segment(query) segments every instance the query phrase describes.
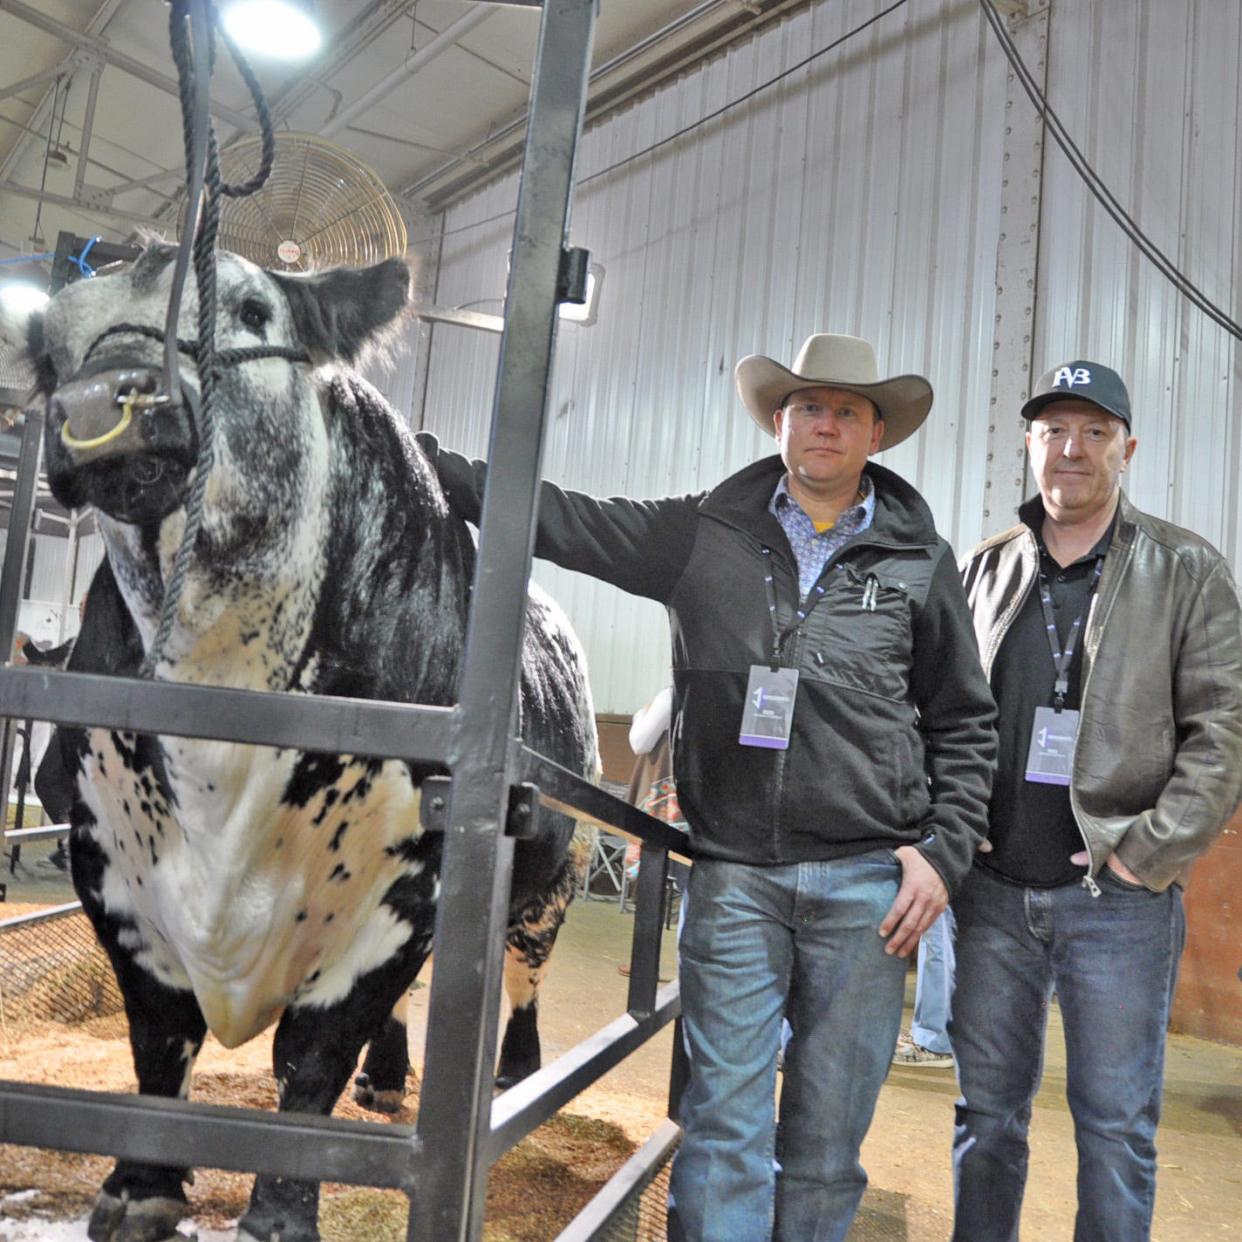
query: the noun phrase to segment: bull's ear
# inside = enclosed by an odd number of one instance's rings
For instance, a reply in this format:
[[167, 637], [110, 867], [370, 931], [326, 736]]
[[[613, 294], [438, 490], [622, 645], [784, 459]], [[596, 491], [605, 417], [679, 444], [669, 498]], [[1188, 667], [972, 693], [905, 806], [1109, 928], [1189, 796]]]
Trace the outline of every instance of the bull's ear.
[[394, 258], [370, 267], [358, 269], [334, 269], [308, 278], [271, 273], [284, 292], [290, 307], [298, 338], [316, 360], [339, 360], [350, 364], [397, 319], [407, 302], [411, 275], [404, 261]]
[[7, 352], [12, 352], [30, 364], [35, 370], [35, 387], [37, 391], [48, 392], [55, 387], [55, 375], [44, 346], [44, 310], [17, 310], [6, 306], [0, 299], [0, 347]]

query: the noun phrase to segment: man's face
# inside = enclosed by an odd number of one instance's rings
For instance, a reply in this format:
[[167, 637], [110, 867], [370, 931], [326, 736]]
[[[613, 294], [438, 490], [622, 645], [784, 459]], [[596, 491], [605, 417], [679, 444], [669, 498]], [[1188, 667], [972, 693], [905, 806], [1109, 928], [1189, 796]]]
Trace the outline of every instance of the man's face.
[[1078, 399], [1067, 399], [1050, 403], [1032, 420], [1026, 438], [1031, 464], [1046, 510], [1055, 518], [1088, 518], [1106, 508], [1119, 488], [1120, 477], [1138, 442], [1127, 434], [1125, 423], [1091, 403]]
[[878, 449], [884, 425], [874, 404], [865, 397], [833, 387], [810, 387], [790, 394], [775, 415], [775, 430], [781, 456], [791, 476], [813, 491], [830, 490], [859, 476], [869, 456]]

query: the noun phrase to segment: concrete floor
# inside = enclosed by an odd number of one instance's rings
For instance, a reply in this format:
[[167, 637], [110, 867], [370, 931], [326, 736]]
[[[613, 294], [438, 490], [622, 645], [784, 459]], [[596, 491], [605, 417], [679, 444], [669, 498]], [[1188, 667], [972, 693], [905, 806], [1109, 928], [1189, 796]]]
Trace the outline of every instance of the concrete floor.
[[[1168, 1049], [1154, 1242], [1199, 1242], [1242, 1237], [1242, 1049], [1173, 1034]], [[944, 1242], [951, 1228], [949, 1149], [956, 1087], [951, 1071], [895, 1067], [884, 1087], [862, 1158], [872, 1183], [849, 1242], [907, 1239], [916, 1242]], [[559, 942], [540, 1011], [545, 1062], [560, 1055], [624, 1011], [628, 983], [616, 968], [628, 960], [634, 917], [619, 910], [615, 898], [574, 902]], [[1031, 1131], [1031, 1172], [1023, 1212], [1023, 1237], [1029, 1242], [1057, 1242], [1073, 1235], [1075, 1159], [1072, 1124], [1065, 1102], [1064, 1046], [1058, 1014], [1054, 1006], [1049, 1026], [1044, 1084], [1036, 1100]], [[569, 1106], [570, 1110], [615, 1120], [640, 1141], [658, 1121], [666, 1106], [672, 1030], [666, 1030]], [[5, 873], [10, 901], [60, 902], [73, 899], [66, 877], [40, 861], [51, 848], [41, 843], [27, 847], [16, 877]], [[414, 993], [411, 1009], [411, 1050], [416, 1066], [421, 1064], [428, 989]], [[665, 935], [662, 975], [676, 974], [674, 935]], [[913, 1003], [913, 971], [907, 985], [907, 1007]]]
[[[1242, 1049], [1173, 1034], [1168, 1049], [1154, 1242], [1195, 1242], [1242, 1237]], [[951, 1229], [950, 1143], [956, 1087], [952, 1071], [894, 1067], [884, 1088], [862, 1157], [872, 1183], [849, 1242], [907, 1239], [917, 1242], [944, 1242]], [[628, 959], [633, 917], [620, 912], [614, 899], [574, 903], [560, 939], [540, 1013], [547, 1061], [624, 1011], [626, 981], [615, 968]], [[1073, 1237], [1076, 1162], [1072, 1123], [1065, 1101], [1065, 1053], [1059, 1015], [1054, 1005], [1049, 1025], [1045, 1071], [1031, 1126], [1031, 1171], [1023, 1210], [1023, 1237], [1030, 1242], [1052, 1242]], [[665, 1031], [594, 1088], [605, 1110], [618, 1092], [648, 1104], [653, 1122], [666, 1103], [671, 1033]], [[675, 951], [671, 932], [662, 949], [667, 974], [675, 974]], [[419, 1018], [425, 1014], [426, 991], [418, 992], [413, 1006]], [[590, 1111], [590, 1093], [569, 1106], [573, 1111]], [[913, 1001], [913, 970], [907, 985], [907, 1026]], [[422, 1040], [412, 1032], [415, 1049]]]

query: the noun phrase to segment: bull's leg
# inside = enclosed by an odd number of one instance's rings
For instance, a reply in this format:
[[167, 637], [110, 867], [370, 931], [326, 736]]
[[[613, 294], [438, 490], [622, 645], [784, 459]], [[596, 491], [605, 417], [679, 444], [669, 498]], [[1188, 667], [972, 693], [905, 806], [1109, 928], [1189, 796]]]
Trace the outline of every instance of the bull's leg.
[[[191, 1070], [205, 1034], [205, 1023], [193, 994], [166, 987], [132, 965], [120, 978], [129, 1022], [132, 1053], [140, 1093], [185, 1099], [188, 1094]], [[91, 1242], [162, 1242], [181, 1237], [175, 1227], [189, 1210], [182, 1183], [188, 1175], [187, 1168], [154, 1165], [121, 1159], [105, 1181], [94, 1206], [87, 1229]]]
[[[101, 943], [110, 958], [125, 1005], [136, 1077], [140, 1093], [175, 1098], [187, 1097], [192, 1067], [205, 1035], [205, 1022], [192, 992], [163, 984], [134, 960], [142, 941], [131, 923], [107, 914], [101, 896], [107, 860], [88, 830], [94, 821], [79, 801], [73, 812], [74, 826], [70, 855], [74, 886]], [[88, 1237], [95, 1242], [158, 1242], [179, 1237], [175, 1229], [188, 1207], [182, 1183], [189, 1173], [186, 1168], [154, 1165], [121, 1159], [102, 1186], [88, 1224]]]
[[544, 898], [529, 902], [507, 935], [504, 979], [511, 1010], [502, 1043], [496, 1080], [496, 1087], [505, 1090], [536, 1072], [541, 1067], [541, 1052], [537, 1021], [539, 992], [557, 936], [576, 887], [578, 869], [570, 858], [550, 893]]
[[[277, 1028], [273, 1051], [273, 1063], [281, 1110], [328, 1115], [350, 1080], [368, 1033], [379, 1029], [405, 992], [427, 955], [427, 944], [410, 943], [399, 959], [362, 977], [343, 1000], [329, 1007], [304, 1004], [287, 1008]], [[248, 1211], [239, 1224], [238, 1242], [319, 1242], [317, 1226], [319, 1183], [266, 1174], [257, 1176]]]
[[401, 1108], [405, 1095], [405, 1082], [409, 1067], [407, 1026], [409, 993], [405, 991], [370, 1042], [362, 1070], [354, 1080], [354, 1100], [362, 1106], [382, 1113], [396, 1113]]

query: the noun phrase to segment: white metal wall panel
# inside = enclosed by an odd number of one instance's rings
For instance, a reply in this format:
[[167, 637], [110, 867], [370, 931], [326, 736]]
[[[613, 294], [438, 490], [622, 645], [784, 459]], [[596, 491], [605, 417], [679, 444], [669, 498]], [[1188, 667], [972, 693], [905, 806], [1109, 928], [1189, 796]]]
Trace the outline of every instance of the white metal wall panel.
[[[1096, 0], [1092, 3], [1055, 5], [1050, 26], [1049, 100], [1103, 180], [1161, 250], [1234, 320], [1242, 318], [1239, 262], [1242, 257], [1242, 77], [1242, 7], [1209, 0], [1175, 5], [1160, 0]], [[1242, 565], [1242, 523], [1238, 491], [1242, 452], [1239, 428], [1242, 358], [1239, 342], [1186, 301], [1138, 252], [1087, 191], [1058, 148], [1047, 144], [1035, 369], [1081, 355], [1111, 364], [1125, 376], [1132, 395], [1139, 446], [1126, 484], [1138, 506], [1197, 532], [1223, 549], [1237, 571]]]
[[[929, 426], [885, 461], [924, 490], [947, 537], [963, 548], [979, 535], [1002, 146], [1004, 69], [973, 1], [904, 8], [736, 108], [644, 156], [629, 158], [770, 80], [879, 12], [879, 0], [835, 0], [810, 6], [592, 129], [581, 146], [571, 241], [588, 246], [606, 269], [600, 322], [591, 328], [563, 327], [559, 335], [545, 470], [550, 479], [597, 494], [666, 495], [706, 488], [773, 447], [749, 420], [734, 393], [732, 371], [739, 356], [758, 351], [790, 363], [805, 336], [818, 329], [859, 334], [874, 341], [884, 370], [924, 372], [938, 391]], [[536, 574], [567, 608], [587, 646], [599, 710], [631, 711], [668, 680], [668, 627], [660, 607], [540, 563]], [[450, 445], [483, 453], [499, 341], [463, 328], [435, 327], [424, 422]], [[516, 177], [486, 188], [448, 214], [437, 303], [499, 311], [512, 218], [470, 227], [514, 206]]]

